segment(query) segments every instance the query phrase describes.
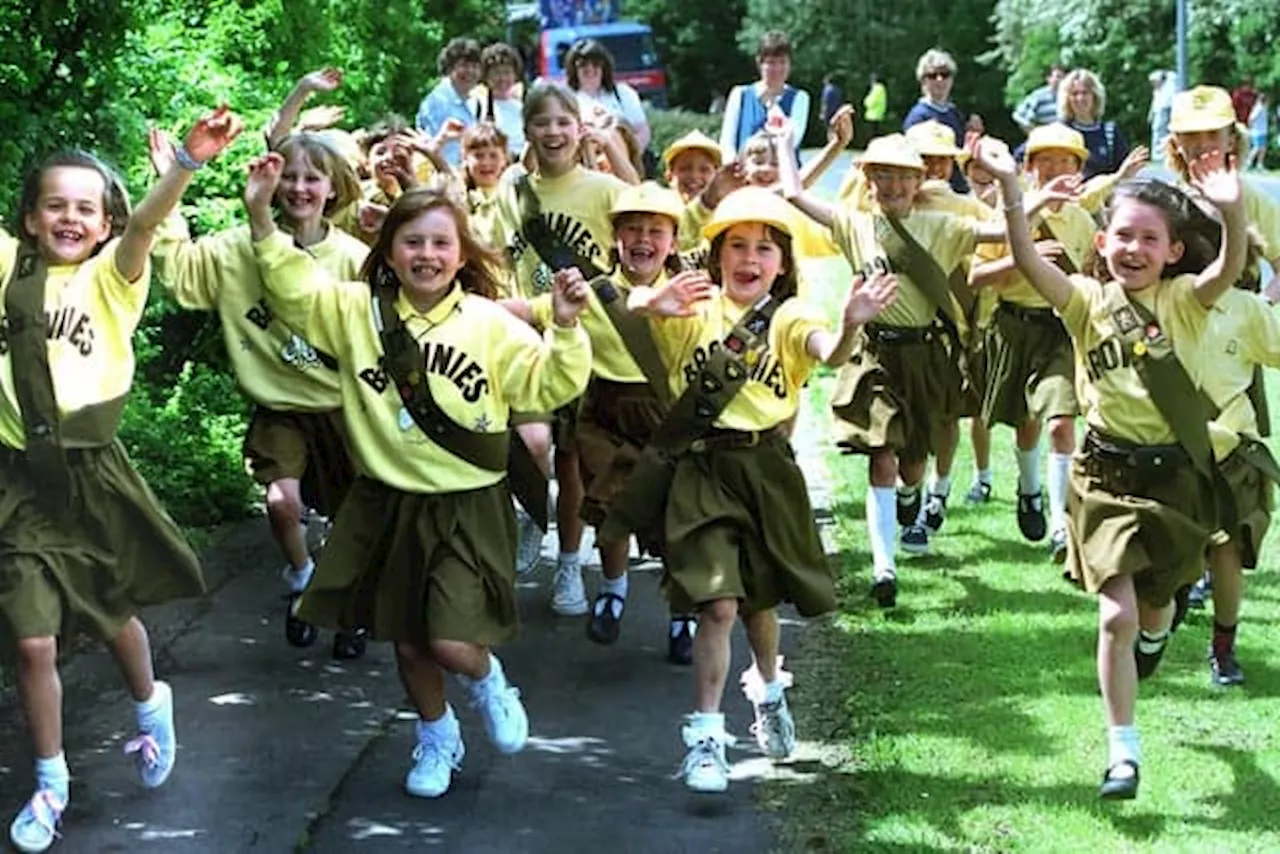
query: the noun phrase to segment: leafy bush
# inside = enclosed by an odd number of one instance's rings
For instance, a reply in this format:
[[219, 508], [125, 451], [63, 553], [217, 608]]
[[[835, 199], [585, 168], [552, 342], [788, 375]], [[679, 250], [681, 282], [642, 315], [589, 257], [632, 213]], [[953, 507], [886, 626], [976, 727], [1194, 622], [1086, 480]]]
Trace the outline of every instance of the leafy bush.
[[651, 148], [660, 158], [663, 151], [676, 139], [695, 129], [703, 131], [714, 139], [718, 138], [720, 127], [720, 115], [708, 115], [680, 108], [663, 110], [647, 107], [646, 113], [652, 134]]

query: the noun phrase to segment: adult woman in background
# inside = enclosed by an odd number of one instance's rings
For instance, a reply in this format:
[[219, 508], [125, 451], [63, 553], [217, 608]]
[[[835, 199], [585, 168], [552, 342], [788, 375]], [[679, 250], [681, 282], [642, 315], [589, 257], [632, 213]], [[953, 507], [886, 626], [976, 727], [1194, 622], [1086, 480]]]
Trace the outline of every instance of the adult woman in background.
[[769, 110], [776, 106], [790, 120], [794, 130], [793, 140], [798, 157], [799, 146], [804, 139], [810, 110], [810, 97], [807, 92], [786, 84], [791, 68], [791, 47], [786, 34], [772, 30], [762, 37], [757, 52], [757, 64], [760, 71], [760, 81], [733, 87], [727, 98], [719, 141], [726, 161], [735, 160], [748, 139], [765, 126]]
[[1103, 121], [1106, 99], [1105, 87], [1094, 73], [1085, 69], [1076, 69], [1069, 72], [1058, 88], [1058, 110], [1061, 121], [1081, 134], [1089, 151], [1089, 157], [1083, 168], [1083, 178], [1087, 180], [1097, 175], [1117, 172], [1130, 152], [1130, 146], [1115, 121]]
[[[919, 58], [916, 68], [916, 77], [921, 86], [922, 96], [911, 109], [903, 121], [903, 131], [930, 119], [953, 129], [956, 147], [964, 148], [967, 117], [950, 99], [951, 92], [957, 70], [956, 62], [948, 52], [930, 48]], [[967, 182], [960, 170], [953, 170], [950, 181], [952, 188], [957, 192], [968, 192]]]
[[642, 149], [647, 149], [651, 138], [651, 131], [638, 92], [628, 84], [615, 80], [615, 61], [609, 50], [596, 40], [586, 39], [575, 43], [566, 56], [565, 63], [568, 86], [577, 94], [581, 116], [586, 124], [601, 125], [606, 116], [612, 116], [628, 125]]

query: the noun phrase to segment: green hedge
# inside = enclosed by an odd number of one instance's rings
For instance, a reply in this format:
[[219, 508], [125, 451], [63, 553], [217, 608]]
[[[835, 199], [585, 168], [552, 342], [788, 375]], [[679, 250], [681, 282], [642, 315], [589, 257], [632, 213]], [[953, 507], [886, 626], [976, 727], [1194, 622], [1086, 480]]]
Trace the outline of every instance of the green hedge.
[[663, 110], [652, 108], [645, 108], [651, 131], [651, 148], [660, 158], [663, 151], [675, 140], [693, 130], [700, 130], [714, 139], [718, 138], [721, 122], [721, 116], [696, 112], [680, 108]]

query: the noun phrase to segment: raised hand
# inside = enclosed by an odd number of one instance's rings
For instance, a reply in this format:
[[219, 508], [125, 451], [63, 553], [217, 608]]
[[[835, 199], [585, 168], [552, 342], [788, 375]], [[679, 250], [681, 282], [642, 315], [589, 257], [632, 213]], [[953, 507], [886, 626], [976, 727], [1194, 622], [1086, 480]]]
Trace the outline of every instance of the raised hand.
[[1065, 253], [1065, 247], [1059, 241], [1052, 239], [1035, 241], [1035, 248], [1038, 255], [1048, 261], [1052, 261], [1064, 255]]
[[345, 107], [337, 105], [323, 105], [306, 109], [299, 115], [298, 126], [302, 131], [315, 131], [322, 130], [332, 127], [342, 121], [345, 117]]
[[714, 293], [714, 285], [705, 270], [692, 270], [682, 272], [670, 278], [667, 284], [654, 293], [647, 306], [648, 313], [663, 317], [689, 317], [696, 313], [696, 303], [710, 298]]
[[188, 133], [184, 143], [184, 148], [191, 158], [199, 163], [203, 163], [217, 156], [240, 134], [244, 127], [243, 121], [226, 106], [222, 106], [198, 120]]
[[836, 112], [829, 121], [828, 138], [829, 142], [836, 141], [841, 149], [845, 148], [852, 141], [854, 133], [853, 120], [855, 113], [854, 108], [848, 104], [844, 104]]
[[574, 325], [586, 304], [588, 299], [589, 286], [580, 270], [574, 266], [557, 271], [554, 276], [552, 296], [553, 318], [556, 325], [565, 327]]
[[737, 162], [729, 162], [719, 168], [702, 194], [703, 203], [710, 208], [715, 208], [724, 197], [745, 185], [745, 178], [743, 166]]
[[1232, 156], [1219, 151], [1210, 151], [1187, 163], [1191, 183], [1211, 202], [1218, 208], [1224, 210], [1242, 204], [1242, 189], [1239, 175]]
[[1000, 140], [989, 137], [980, 137], [971, 142], [970, 151], [976, 163], [998, 178], [1016, 177], [1017, 169], [1016, 163], [1006, 144]]
[[361, 230], [366, 233], [376, 235], [381, 229], [389, 209], [385, 206], [370, 202], [361, 202], [357, 209], [357, 222]]
[[1150, 151], [1146, 146], [1140, 145], [1131, 150], [1119, 167], [1118, 174], [1123, 179], [1132, 178], [1144, 167], [1150, 162]]
[[148, 132], [148, 150], [150, 162], [157, 176], [164, 176], [175, 163], [175, 148], [172, 138], [165, 132], [156, 128], [151, 128]]
[[275, 151], [255, 158], [248, 166], [248, 176], [244, 193], [245, 205], [251, 214], [269, 214], [271, 203], [279, 184], [284, 165], [284, 157]]
[[843, 309], [843, 320], [846, 328], [858, 327], [873, 320], [896, 300], [898, 283], [896, 275], [889, 273], [876, 272], [868, 277], [858, 275], [854, 277], [851, 290]]
[[339, 69], [332, 67], [327, 67], [305, 75], [299, 82], [300, 86], [312, 92], [330, 92], [335, 90], [341, 85], [343, 78], [343, 72]]

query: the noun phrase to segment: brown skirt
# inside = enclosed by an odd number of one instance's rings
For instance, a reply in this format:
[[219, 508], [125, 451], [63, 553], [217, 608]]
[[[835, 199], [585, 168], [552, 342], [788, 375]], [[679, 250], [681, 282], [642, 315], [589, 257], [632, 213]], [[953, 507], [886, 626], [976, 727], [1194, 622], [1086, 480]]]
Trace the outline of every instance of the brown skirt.
[[835, 580], [814, 521], [804, 477], [784, 436], [776, 431], [756, 445], [688, 453], [678, 460], [664, 516], [667, 540], [667, 590], [673, 613], [690, 613], [699, 605], [723, 598], [738, 598], [746, 614], [765, 610], [792, 601], [803, 616], [817, 616], [836, 607]]
[[589, 386], [579, 413], [576, 430], [585, 495], [581, 515], [588, 524], [598, 527], [602, 524], [610, 505], [621, 491], [654, 431], [663, 421], [667, 411], [647, 383], [619, 383], [595, 377]]
[[1232, 494], [1235, 512], [1235, 528], [1227, 532], [1239, 549], [1242, 565], [1247, 568], [1257, 568], [1261, 547], [1269, 526], [1274, 504], [1274, 483], [1254, 466], [1249, 464], [1239, 453], [1233, 453], [1218, 466]]
[[320, 626], [340, 630], [367, 629], [375, 640], [424, 642], [450, 639], [491, 647], [515, 636], [519, 623], [514, 594], [516, 523], [506, 481], [474, 490], [437, 494], [406, 493], [364, 476], [356, 478], [337, 518], [312, 580], [301, 600], [299, 617]]
[[35, 637], [68, 637], [81, 630], [103, 640], [114, 639], [141, 607], [204, 594], [205, 589], [198, 558], [175, 523], [134, 468], [118, 440], [107, 447], [67, 451], [72, 490], [71, 508], [54, 516], [36, 499], [41, 485], [26, 469], [25, 454], [6, 448], [0, 451], [0, 638], [6, 651], [15, 639]]
[[1061, 320], [1049, 309], [1028, 309], [1002, 302], [996, 310], [990, 336], [986, 381], [982, 404], [982, 417], [989, 424], [1001, 423], [1018, 428], [1032, 417], [1044, 421], [1055, 417], [1076, 415], [1079, 409], [1074, 386], [1074, 356], [1071, 341]]
[[1158, 471], [1142, 471], [1129, 464], [1107, 459], [1090, 449], [1096, 438], [1092, 432], [1086, 439], [1085, 450], [1073, 459], [1067, 496], [1068, 524], [1068, 575], [1080, 581], [1089, 592], [1098, 592], [1109, 579], [1130, 574], [1139, 600], [1159, 608], [1171, 601], [1175, 590], [1200, 578], [1214, 525], [1205, 523], [1216, 516], [1217, 507], [1212, 486], [1186, 460]]
[[256, 482], [265, 485], [287, 478], [300, 480], [303, 502], [326, 516], [335, 516], [355, 476], [345, 437], [341, 411], [317, 413], [279, 411], [257, 406], [245, 436], [243, 451], [247, 467]]
[[960, 417], [971, 407], [955, 339], [941, 325], [915, 328], [868, 326], [860, 330], [850, 362], [841, 367], [832, 399], [832, 409], [837, 418], [837, 443], [845, 452], [870, 453], [886, 448], [894, 450], [905, 461], [922, 461], [934, 452], [933, 435], [945, 422]]

